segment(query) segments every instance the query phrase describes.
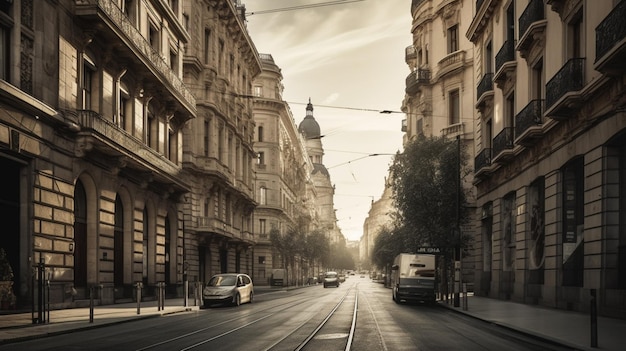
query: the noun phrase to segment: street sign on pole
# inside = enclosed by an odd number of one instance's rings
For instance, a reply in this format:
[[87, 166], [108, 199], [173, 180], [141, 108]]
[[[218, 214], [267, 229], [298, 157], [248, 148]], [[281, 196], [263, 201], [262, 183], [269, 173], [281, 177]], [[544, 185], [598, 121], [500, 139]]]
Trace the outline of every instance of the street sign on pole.
[[441, 248], [437, 247], [418, 247], [416, 253], [421, 254], [433, 254], [438, 255], [436, 254], [441, 254], [442, 252]]

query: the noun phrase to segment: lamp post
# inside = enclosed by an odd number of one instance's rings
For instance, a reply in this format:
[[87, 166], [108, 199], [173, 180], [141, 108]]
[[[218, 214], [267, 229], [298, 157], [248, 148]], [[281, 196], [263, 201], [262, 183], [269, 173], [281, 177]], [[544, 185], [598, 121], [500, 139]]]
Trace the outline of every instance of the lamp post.
[[457, 167], [456, 180], [457, 184], [456, 211], [456, 224], [454, 232], [454, 273], [454, 307], [459, 307], [460, 305], [461, 265], [461, 252], [460, 248], [461, 234], [461, 230], [460, 226], [461, 220], [461, 185], [462, 187], [461, 178], [461, 143], [460, 136], [456, 135], [457, 149], [457, 161], [456, 165]]

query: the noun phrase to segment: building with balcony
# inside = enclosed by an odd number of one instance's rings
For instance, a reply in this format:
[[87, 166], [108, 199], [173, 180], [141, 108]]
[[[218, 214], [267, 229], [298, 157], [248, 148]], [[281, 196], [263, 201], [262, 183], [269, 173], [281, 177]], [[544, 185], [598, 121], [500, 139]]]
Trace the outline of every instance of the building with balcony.
[[465, 34], [474, 45], [476, 77], [491, 77], [496, 84], [486, 88], [481, 80], [474, 105], [477, 110], [475, 180], [480, 233], [474, 242], [475, 272], [474, 291], [479, 295], [578, 311], [589, 311], [591, 291], [597, 291], [599, 311], [604, 315], [625, 318], [626, 274], [626, 146], [626, 91], [624, 87], [624, 61], [626, 49], [626, 1], [542, 0], [480, 0], [475, 2], [471, 24]]
[[184, 205], [185, 248], [186, 272], [188, 280], [206, 282], [214, 273], [243, 272], [252, 276], [254, 271], [253, 248], [256, 241], [253, 220], [254, 209], [257, 204], [255, 169], [257, 154], [253, 148], [255, 128], [253, 109], [252, 83], [262, 70], [261, 59], [247, 31], [244, 17], [245, 9], [236, 2], [228, 0], [215, 1], [199, 0], [186, 0], [184, 4], [184, 15], [188, 33], [192, 39], [187, 47], [183, 65], [185, 82], [191, 89], [197, 101], [197, 118], [189, 122], [184, 129], [183, 157], [182, 164], [190, 190]]
[[[281, 71], [270, 54], [261, 54], [262, 73], [253, 80], [255, 133], [254, 149], [258, 157], [255, 164], [257, 205], [254, 211], [254, 230], [255, 236], [253, 281], [259, 285], [270, 284], [272, 269], [284, 268], [282, 258], [273, 248], [270, 238], [270, 231], [274, 229], [284, 235], [290, 227], [294, 227], [303, 217], [313, 226], [319, 225], [319, 217], [316, 205], [316, 193], [311, 175], [314, 168], [312, 160], [308, 156], [304, 136], [299, 132], [288, 104], [282, 100], [283, 84]], [[314, 272], [306, 276], [317, 276]]]
[[382, 228], [386, 226], [390, 228], [392, 224], [392, 217], [391, 213], [394, 208], [391, 188], [388, 184], [388, 178], [385, 178], [385, 185], [381, 197], [375, 201], [372, 199], [368, 215], [364, 221], [363, 228], [363, 234], [360, 240], [361, 242], [359, 246], [359, 258], [361, 262], [371, 262], [372, 255], [376, 240]]
[[[414, 0], [411, 5], [412, 25], [412, 49], [407, 49], [406, 62], [410, 70], [423, 78], [417, 88], [409, 87], [408, 80], [402, 110], [407, 116], [404, 139], [405, 144], [418, 137], [442, 137], [459, 142], [472, 158], [468, 163], [470, 169], [474, 168], [473, 158], [475, 119], [475, 102], [476, 86], [481, 77], [476, 77], [473, 67], [475, 57], [472, 43], [461, 35], [469, 28], [472, 15], [472, 8], [470, 0]], [[462, 179], [462, 186], [466, 193], [471, 214], [475, 204], [472, 172], [464, 172], [470, 174]], [[471, 282], [473, 278], [473, 259], [463, 257], [464, 281]], [[478, 86], [482, 89], [484, 101], [488, 101], [493, 82], [490, 80]], [[460, 229], [463, 235], [474, 236], [475, 226], [465, 226]], [[421, 75], [420, 71], [429, 72], [429, 76]]]
[[[196, 99], [183, 82], [183, 56], [190, 36], [183, 24], [182, 8], [178, 2], [150, 1], [59, 0], [53, 1], [14, 0], [0, 2], [0, 13], [3, 42], [0, 69], [0, 158], [6, 181], [2, 195], [0, 216], [6, 228], [1, 245], [7, 253], [15, 275], [13, 286], [19, 308], [29, 306], [36, 286], [49, 286], [49, 300], [52, 308], [83, 306], [92, 287], [96, 287], [96, 304], [130, 300], [138, 283], [142, 284], [145, 298], [155, 297], [156, 286], [164, 282], [175, 295], [183, 283], [183, 196], [192, 187], [182, 175], [182, 146], [184, 125], [196, 117]], [[32, 272], [40, 263], [45, 281], [33, 281]]]

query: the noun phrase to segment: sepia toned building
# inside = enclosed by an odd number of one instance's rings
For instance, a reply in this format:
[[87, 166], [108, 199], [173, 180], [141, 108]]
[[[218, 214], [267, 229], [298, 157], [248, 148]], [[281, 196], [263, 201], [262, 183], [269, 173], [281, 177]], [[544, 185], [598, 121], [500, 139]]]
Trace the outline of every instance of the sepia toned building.
[[474, 3], [472, 23], [464, 34], [474, 44], [475, 60], [474, 73], [477, 83], [475, 105], [477, 111], [475, 175], [480, 232], [475, 241], [476, 259], [475, 293], [484, 296], [579, 311], [589, 311], [592, 294], [596, 294], [600, 314], [619, 317], [626, 317], [626, 205], [626, 126], [624, 76], [626, 1], [541, 0], [479, 0]]
[[254, 209], [257, 204], [255, 193], [255, 168], [256, 153], [253, 148], [255, 128], [252, 95], [254, 79], [260, 74], [262, 66], [260, 57], [247, 31], [244, 17], [245, 9], [235, 1], [186, 0], [184, 4], [186, 28], [192, 39], [187, 48], [183, 64], [185, 82], [197, 99], [197, 118], [185, 125], [182, 161], [185, 179], [190, 186], [190, 191], [185, 197], [184, 209], [185, 247], [185, 273], [190, 282], [206, 282], [215, 273], [238, 272], [254, 275], [253, 246], [257, 240], [254, 235], [253, 218]]
[[370, 209], [367, 216], [364, 221], [363, 228], [363, 234], [360, 239], [359, 252], [359, 258], [361, 262], [371, 262], [371, 260], [376, 241], [381, 229], [387, 226], [390, 230], [393, 223], [391, 214], [394, 210], [392, 190], [389, 183], [389, 179], [385, 177], [385, 185], [381, 197], [377, 200], [371, 202]]
[[279, 253], [274, 250], [269, 235], [273, 229], [283, 234], [301, 218], [306, 218], [315, 226], [319, 220], [316, 204], [316, 193], [311, 176], [313, 164], [308, 156], [303, 135], [299, 132], [289, 106], [282, 98], [283, 87], [281, 71], [270, 54], [261, 54], [262, 72], [253, 81], [255, 133], [254, 147], [257, 157], [255, 166], [256, 182], [257, 206], [254, 211], [254, 230], [256, 237], [254, 252], [254, 260], [255, 266], [253, 278], [255, 284], [261, 285], [270, 284], [272, 269], [284, 268]]
[[145, 1], [60, 0], [54, 1], [15, 0], [0, 2], [2, 53], [0, 60], [0, 162], [5, 173], [0, 215], [5, 227], [0, 245], [6, 251], [14, 273], [13, 289], [17, 297], [17, 307], [30, 306], [31, 298], [49, 286], [47, 297], [52, 308], [73, 307], [87, 304], [90, 291], [94, 287], [98, 304], [129, 300], [138, 284], [143, 284], [143, 296], [155, 296], [157, 284], [168, 284], [175, 294], [183, 281], [183, 195], [190, 190], [190, 184], [181, 176], [183, 156], [182, 141], [185, 124], [196, 117], [196, 99], [183, 82], [183, 56], [190, 36], [183, 24], [183, 9], [179, 2]]
[[[468, 167], [473, 168], [474, 132], [474, 91], [475, 81], [473, 72], [474, 60], [473, 44], [462, 35], [470, 28], [472, 16], [472, 2], [468, 0], [413, 0], [411, 4], [413, 44], [405, 49], [405, 60], [411, 72], [406, 79], [405, 96], [401, 110], [407, 115], [402, 126], [405, 144], [411, 140], [420, 136], [433, 137], [444, 137], [452, 141], [456, 140], [469, 156]], [[472, 174], [463, 169], [461, 174], [471, 174], [461, 177], [461, 186], [466, 194], [470, 217], [474, 216], [475, 199]], [[474, 260], [466, 255], [462, 259], [463, 282], [473, 283]], [[461, 235], [475, 236], [475, 218], [470, 218], [469, 224], [460, 228]]]

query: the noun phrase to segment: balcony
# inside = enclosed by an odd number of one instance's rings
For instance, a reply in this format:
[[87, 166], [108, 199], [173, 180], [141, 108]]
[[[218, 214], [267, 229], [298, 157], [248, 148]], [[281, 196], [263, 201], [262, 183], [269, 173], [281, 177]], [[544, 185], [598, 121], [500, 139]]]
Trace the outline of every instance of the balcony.
[[77, 134], [77, 144], [75, 152], [81, 157], [94, 157], [101, 163], [126, 173], [129, 178], [133, 178], [142, 183], [151, 182], [181, 193], [189, 191], [189, 186], [180, 179], [181, 167], [169, 160], [164, 156], [146, 145], [141, 141], [96, 112], [88, 110], [79, 110], [67, 113], [76, 116], [76, 123], [80, 126], [80, 130]]
[[484, 148], [475, 158], [475, 163], [474, 161], [475, 171], [474, 169], [475, 174], [474, 176], [478, 178], [487, 174], [491, 168], [492, 148]]
[[516, 67], [515, 54], [515, 40], [507, 40], [500, 49], [496, 55], [495, 60], [495, 70], [496, 72], [493, 78], [498, 87], [502, 89], [504, 83], [508, 80], [509, 76], [514, 76], [515, 71]]
[[596, 28], [596, 60], [593, 67], [598, 71], [610, 75], [623, 74], [626, 69], [624, 62], [626, 62], [626, 20], [626, 1], [620, 1], [618, 4]]
[[414, 67], [416, 66], [417, 58], [417, 52], [414, 46], [412, 45], [411, 45], [405, 48], [405, 61], [409, 67]]
[[480, 109], [485, 106], [488, 102], [493, 101], [494, 92], [493, 89], [493, 73], [487, 73], [483, 75], [483, 76], [477, 87], [477, 92], [476, 96], [478, 97], [476, 103], [476, 108]]
[[429, 69], [417, 69], [409, 74], [406, 79], [406, 87], [405, 92], [408, 94], [415, 94], [421, 90], [422, 86], [430, 84], [431, 73]]
[[446, 137], [449, 139], [453, 139], [457, 137], [458, 136], [462, 138], [465, 132], [464, 124], [462, 123], [458, 123], [447, 126], [447, 127], [442, 129], [441, 131], [441, 135]]
[[517, 44], [517, 50], [520, 51], [520, 56], [527, 59], [529, 54], [536, 45], [542, 45], [545, 41], [545, 32], [547, 21], [545, 17], [543, 0], [531, 0], [520, 17], [518, 21], [519, 32], [518, 36], [519, 40]]
[[[159, 86], [165, 87], [170, 95], [178, 102], [179, 108], [187, 113], [187, 119], [196, 115], [196, 101], [194, 96], [179, 77], [171, 69], [160, 54], [153, 49], [151, 45], [116, 4], [116, 2], [108, 0], [75, 0], [75, 15], [79, 19], [78, 24], [87, 31], [96, 33], [101, 41], [114, 48], [113, 56], [120, 62], [129, 62], [128, 70], [133, 70], [139, 76], [145, 76], [149, 80], [146, 85]], [[95, 27], [100, 29], [95, 31]]]
[[515, 133], [517, 137], [515, 143], [524, 146], [530, 146], [543, 136], [543, 122], [544, 100], [537, 99], [529, 102], [515, 117]]
[[550, 80], [546, 85], [546, 98], [545, 105], [546, 111], [545, 115], [554, 119], [560, 120], [568, 118], [576, 112], [582, 102], [582, 97], [580, 92], [584, 85], [584, 58], [573, 58], [568, 61]]
[[437, 77], [441, 78], [451, 73], [453, 73], [464, 66], [465, 54], [465, 50], [460, 50], [449, 54], [442, 59], [438, 63], [438, 68]]
[[247, 231], [244, 231], [231, 225], [220, 219], [212, 217], [194, 216], [194, 223], [197, 233], [201, 235], [218, 235], [227, 238], [228, 241], [253, 243], [254, 239], [253, 234]]
[[505, 127], [493, 140], [493, 156], [492, 163], [501, 163], [505, 162], [510, 159], [513, 155], [514, 137], [514, 127]]

